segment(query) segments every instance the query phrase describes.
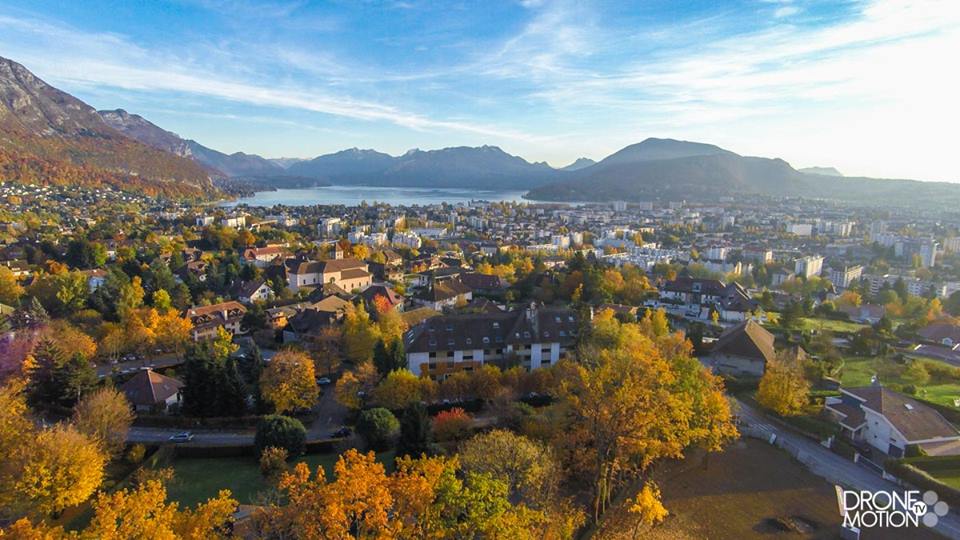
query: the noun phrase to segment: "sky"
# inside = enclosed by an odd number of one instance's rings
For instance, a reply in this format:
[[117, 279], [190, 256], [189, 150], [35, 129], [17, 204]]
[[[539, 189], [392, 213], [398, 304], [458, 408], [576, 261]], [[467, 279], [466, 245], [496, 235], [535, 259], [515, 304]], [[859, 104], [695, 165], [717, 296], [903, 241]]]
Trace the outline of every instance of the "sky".
[[728, 0], [560, 1], [538, 0], [455, 2], [425, 1], [304, 0], [0, 1], [0, 55], [18, 61], [46, 81], [100, 109], [124, 108], [184, 137], [225, 152], [241, 151], [271, 157], [310, 157], [352, 147], [373, 148], [396, 155], [410, 149], [491, 144], [527, 159], [562, 166], [580, 157], [600, 158], [651, 136], [713, 143], [741, 154], [783, 158], [796, 167], [833, 166], [850, 175], [960, 182], [956, 134], [960, 121], [960, 0]]

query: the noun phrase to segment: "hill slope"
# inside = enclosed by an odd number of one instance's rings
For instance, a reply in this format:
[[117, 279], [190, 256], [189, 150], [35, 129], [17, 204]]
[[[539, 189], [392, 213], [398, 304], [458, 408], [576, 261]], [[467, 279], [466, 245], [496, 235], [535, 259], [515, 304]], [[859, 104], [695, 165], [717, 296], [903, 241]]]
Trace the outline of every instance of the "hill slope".
[[45, 83], [20, 64], [0, 56], [0, 173], [5, 179], [34, 183], [79, 184], [90, 186], [110, 185], [120, 189], [135, 190], [152, 195], [199, 197], [213, 190], [208, 174], [194, 162], [154, 148], [127, 137], [112, 128], [86, 103]]
[[108, 111], [99, 111], [99, 115], [108, 125], [126, 136], [163, 151], [194, 160], [214, 175], [222, 175], [233, 177], [266, 176], [284, 173], [283, 167], [278, 164], [257, 155], [252, 155], [239, 152], [229, 155], [209, 148], [193, 140], [185, 140], [174, 133], [163, 129], [138, 115], [120, 109]]
[[943, 183], [830, 176], [822, 173], [811, 174], [795, 170], [784, 160], [741, 156], [713, 145], [666, 139], [648, 139], [640, 143], [626, 147], [592, 166], [571, 172], [567, 179], [531, 190], [526, 197], [535, 200], [568, 201], [710, 200], [722, 196], [755, 195], [780, 196], [796, 196], [845, 200], [868, 204], [887, 202], [953, 204], [960, 203], [960, 185]]

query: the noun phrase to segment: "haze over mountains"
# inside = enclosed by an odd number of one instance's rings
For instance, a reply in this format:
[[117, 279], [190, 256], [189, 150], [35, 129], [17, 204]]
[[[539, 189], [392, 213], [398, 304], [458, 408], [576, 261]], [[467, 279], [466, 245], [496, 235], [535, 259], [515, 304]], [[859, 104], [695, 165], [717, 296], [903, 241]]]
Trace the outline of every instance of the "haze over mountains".
[[332, 184], [452, 188], [530, 190], [526, 197], [533, 200], [574, 201], [710, 200], [720, 196], [757, 195], [831, 198], [872, 202], [932, 202], [951, 205], [960, 202], [960, 185], [954, 184], [844, 177], [836, 168], [818, 167], [797, 170], [781, 159], [743, 156], [711, 144], [652, 138], [626, 147], [597, 162], [583, 157], [560, 170], [543, 163], [533, 163], [493, 146], [446, 148], [426, 151], [415, 149], [397, 157], [374, 150], [353, 148], [309, 159], [286, 158], [270, 159], [240, 152], [228, 155], [167, 131], [142, 117], [120, 109], [99, 111], [38, 79], [20, 64], [0, 57], [0, 179], [39, 183], [106, 185], [170, 196], [213, 196], [212, 177], [255, 178], [254, 189]]

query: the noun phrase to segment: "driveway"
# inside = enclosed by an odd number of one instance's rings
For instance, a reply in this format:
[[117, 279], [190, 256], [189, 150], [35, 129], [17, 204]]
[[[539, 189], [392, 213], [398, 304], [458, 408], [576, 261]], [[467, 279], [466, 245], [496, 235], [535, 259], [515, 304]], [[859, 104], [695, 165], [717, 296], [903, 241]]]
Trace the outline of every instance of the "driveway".
[[324, 387], [324, 393], [314, 408], [315, 420], [307, 429], [307, 441], [326, 439], [330, 437], [331, 433], [343, 426], [349, 410], [337, 402], [335, 398], [334, 385], [329, 384]]
[[[801, 453], [798, 460], [805, 464], [812, 473], [823, 478], [829, 482], [849, 490], [885, 491], [906, 492], [904, 488], [882, 478], [878, 473], [864, 465], [857, 464], [838, 455], [817, 443], [776, 425], [762, 413], [746, 403], [738, 400], [740, 407], [740, 418], [754, 429], [763, 432], [775, 433], [777, 437]], [[960, 539], [960, 520], [958, 516], [959, 509], [951, 509], [950, 514], [939, 519], [938, 525], [934, 530], [949, 538]]]

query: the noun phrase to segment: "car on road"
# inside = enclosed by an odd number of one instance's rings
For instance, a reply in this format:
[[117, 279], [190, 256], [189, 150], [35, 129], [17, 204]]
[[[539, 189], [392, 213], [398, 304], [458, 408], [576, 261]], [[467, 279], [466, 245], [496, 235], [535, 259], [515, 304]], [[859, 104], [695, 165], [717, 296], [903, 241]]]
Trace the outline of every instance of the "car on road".
[[352, 430], [348, 427], [341, 427], [341, 428], [333, 432], [331, 435], [332, 438], [344, 438], [348, 437], [352, 435]]
[[192, 441], [194, 439], [194, 435], [190, 432], [183, 432], [171, 436], [168, 440], [175, 443], [184, 443]]
[[316, 380], [317, 384], [322, 386], [331, 384], [331, 380], [327, 377], [321, 377]]

